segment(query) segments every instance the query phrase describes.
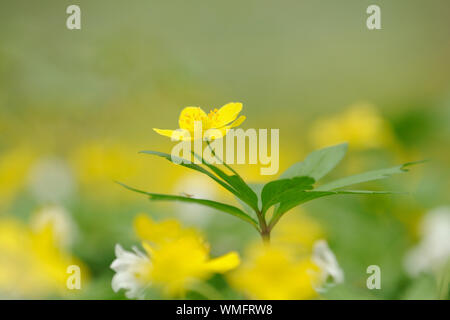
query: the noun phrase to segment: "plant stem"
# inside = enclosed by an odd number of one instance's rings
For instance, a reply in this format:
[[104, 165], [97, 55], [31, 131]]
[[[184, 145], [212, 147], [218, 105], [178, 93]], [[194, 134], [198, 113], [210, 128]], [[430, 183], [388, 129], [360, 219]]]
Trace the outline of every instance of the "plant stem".
[[256, 211], [260, 227], [260, 234], [264, 243], [264, 244], [268, 245], [270, 242], [270, 235], [271, 229], [267, 224], [265, 218], [261, 212], [262, 211]]
[[271, 244], [270, 243], [270, 231], [268, 230], [267, 230], [263, 232], [262, 230], [261, 235], [261, 236], [264, 244], [267, 245]]
[[[270, 242], [270, 235], [272, 227], [268, 225], [266, 221], [264, 216], [260, 210], [255, 210], [258, 220], [260, 228], [260, 234], [264, 243], [264, 244], [268, 245]], [[238, 173], [224, 161], [217, 156], [211, 146], [209, 141], [206, 141], [207, 144], [213, 156], [222, 164], [232, 172], [239, 178], [243, 181], [244, 181]]]

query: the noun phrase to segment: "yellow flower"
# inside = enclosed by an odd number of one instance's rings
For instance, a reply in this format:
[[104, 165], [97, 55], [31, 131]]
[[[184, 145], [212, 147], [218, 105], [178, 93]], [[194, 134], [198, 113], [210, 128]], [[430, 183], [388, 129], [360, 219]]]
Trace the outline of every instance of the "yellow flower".
[[173, 138], [175, 140], [190, 140], [194, 139], [194, 132], [200, 129], [198, 125], [202, 124], [199, 138], [203, 138], [212, 139], [222, 137], [227, 133], [228, 129], [238, 126], [245, 120], [245, 116], [241, 116], [237, 118], [242, 109], [242, 103], [229, 103], [218, 109], [211, 110], [209, 114], [207, 114], [199, 107], [187, 107], [182, 110], [179, 119], [179, 129], [175, 130], [158, 129], [154, 128], [157, 133], [161, 135]]
[[25, 147], [17, 147], [17, 148], [9, 150], [0, 154], [0, 208], [9, 204], [24, 185], [31, 165], [34, 157], [33, 152], [29, 149]]
[[318, 292], [325, 289], [329, 286], [344, 282], [344, 275], [334, 254], [322, 238], [325, 233], [317, 222], [300, 211], [291, 214], [282, 219], [272, 233], [270, 246], [253, 245], [249, 247], [243, 265], [231, 274], [229, 278], [231, 285], [251, 298], [258, 299], [312, 299], [318, 297]]
[[91, 184], [104, 183], [111, 184], [111, 180], [138, 175], [139, 168], [133, 165], [136, 152], [133, 148], [120, 144], [112, 144], [101, 141], [92, 141], [78, 147], [73, 154], [73, 160], [74, 166], [81, 182], [85, 184]]
[[198, 232], [192, 229], [184, 229], [176, 220], [167, 220], [158, 224], [142, 214], [136, 218], [135, 225], [137, 235], [143, 239], [142, 243], [145, 253], [135, 248], [134, 252], [124, 251], [120, 245], [116, 245], [116, 257], [111, 266], [116, 273], [112, 281], [112, 285], [114, 292], [125, 288], [127, 297], [132, 298], [140, 298], [145, 297], [145, 289], [150, 286], [160, 289], [165, 296], [181, 296], [197, 281], [205, 280], [214, 273], [223, 273], [234, 268], [239, 265], [239, 255], [235, 252], [231, 252], [220, 257], [211, 259], [209, 255], [209, 246], [203, 239]]
[[344, 113], [320, 119], [313, 124], [310, 133], [310, 137], [314, 146], [318, 148], [339, 143], [345, 141], [349, 142], [350, 147], [358, 150], [388, 146], [393, 143], [393, 135], [388, 124], [380, 115], [375, 107], [370, 104], [364, 103], [358, 103], [348, 108]]
[[[70, 155], [70, 162], [74, 170], [74, 173], [80, 185], [80, 189], [84, 196], [99, 202], [112, 201], [116, 203], [120, 201], [136, 201], [135, 195], [128, 192], [118, 192], [118, 186], [112, 181], [122, 181], [126, 180], [135, 185], [144, 185], [147, 187], [154, 181], [158, 181], [159, 186], [173, 183], [173, 177], [176, 169], [170, 168], [164, 172], [148, 170], [149, 166], [158, 165], [158, 159], [151, 159], [138, 154], [138, 149], [131, 144], [124, 142], [114, 143], [104, 140], [92, 140], [76, 146]], [[158, 175], [164, 175], [164, 179], [158, 179]]]
[[233, 252], [227, 254], [221, 257], [213, 259], [209, 259], [209, 247], [199, 239], [194, 237], [184, 237], [174, 241], [166, 242], [156, 248], [145, 245], [147, 253], [151, 256], [152, 266], [150, 271], [148, 280], [161, 287], [166, 295], [173, 296], [183, 294], [186, 289], [193, 280], [205, 280], [213, 273], [222, 273], [234, 268], [239, 264], [239, 259], [237, 253]]
[[80, 267], [83, 287], [87, 274], [87, 270], [81, 262], [70, 254], [57, 240], [58, 238], [55, 232], [57, 228], [53, 221], [32, 228], [12, 218], [5, 218], [0, 220], [0, 296], [6, 296], [10, 298], [41, 298], [72, 293], [67, 288], [67, 280], [69, 276], [66, 269], [71, 265], [76, 265]]
[[160, 188], [170, 189], [183, 171], [175, 166], [170, 166], [165, 170], [149, 170], [149, 167], [160, 165], [160, 159], [148, 157], [144, 157], [137, 153], [138, 147], [131, 143], [124, 141], [111, 143], [109, 140], [95, 140], [87, 141], [74, 148], [75, 149], [69, 154], [71, 166], [80, 186], [80, 190], [83, 194], [83, 197], [98, 202], [118, 203], [123, 201], [127, 202], [136, 200], [135, 194], [128, 192], [118, 192], [118, 185], [112, 181], [127, 181], [131, 184], [144, 186], [150, 189], [152, 185], [156, 185]]
[[308, 257], [303, 257], [299, 258], [290, 250], [284, 247], [276, 246], [263, 246], [259, 245], [250, 248], [248, 260], [245, 261], [242, 266], [228, 276], [231, 285], [251, 298], [256, 299], [310, 299], [318, 297], [315, 288], [319, 285], [320, 275], [318, 266]]
[[200, 234], [196, 230], [192, 228], [183, 228], [177, 220], [173, 219], [168, 219], [164, 221], [158, 222], [153, 221], [144, 214], [139, 214], [134, 221], [134, 226], [135, 232], [140, 239], [144, 241], [147, 241], [153, 244], [161, 244], [168, 241], [173, 241], [183, 237], [187, 237], [192, 236], [192, 237], [201, 238]]
[[275, 245], [283, 246], [292, 248], [296, 252], [300, 254], [309, 253], [312, 251], [313, 246], [316, 241], [324, 237], [324, 231], [319, 223], [300, 209], [297, 209], [293, 212], [284, 216], [273, 230], [271, 236], [271, 243]]

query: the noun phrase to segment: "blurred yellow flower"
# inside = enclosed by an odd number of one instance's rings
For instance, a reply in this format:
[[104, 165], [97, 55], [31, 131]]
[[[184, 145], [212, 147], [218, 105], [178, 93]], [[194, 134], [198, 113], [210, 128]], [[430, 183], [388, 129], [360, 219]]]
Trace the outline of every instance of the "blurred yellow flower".
[[326, 146], [335, 144], [346, 141], [349, 142], [350, 147], [358, 150], [387, 146], [393, 142], [393, 134], [388, 124], [381, 116], [375, 107], [370, 104], [364, 103], [358, 103], [351, 106], [344, 112], [340, 114], [320, 119], [313, 123], [310, 133], [310, 137], [314, 147], [320, 148]]
[[318, 297], [318, 293], [329, 285], [340, 283], [344, 280], [343, 272], [339, 266], [333, 253], [329, 248], [326, 241], [322, 240], [324, 232], [320, 224], [300, 210], [284, 217], [273, 231], [271, 235], [271, 241], [269, 246], [263, 246], [259, 244], [249, 246], [245, 256], [243, 265], [229, 275], [230, 284], [235, 288], [253, 299], [312, 299]]
[[153, 167], [161, 165], [160, 159], [148, 157], [138, 153], [140, 148], [132, 143], [122, 142], [112, 143], [108, 141], [99, 139], [86, 142], [76, 147], [70, 155], [70, 163], [84, 198], [94, 199], [99, 202], [112, 203], [136, 201], [136, 195], [131, 192], [120, 192], [120, 187], [113, 181], [125, 181], [135, 185], [140, 185], [144, 188], [150, 188], [157, 185], [162, 190], [170, 190], [176, 182], [178, 178], [184, 171], [178, 166], [169, 166], [164, 170], [149, 170]]
[[151, 255], [152, 267], [148, 280], [163, 288], [166, 295], [173, 296], [183, 294], [190, 282], [195, 279], [202, 280], [208, 278], [213, 273], [223, 273], [236, 267], [239, 263], [239, 259], [237, 253], [232, 252], [218, 258], [212, 259], [209, 258], [209, 247], [199, 239], [194, 237], [184, 237], [174, 241], [166, 242], [162, 244], [155, 249], [145, 244], [146, 252]]
[[0, 208], [6, 206], [9, 202], [13, 200], [15, 196], [25, 184], [29, 169], [34, 158], [33, 152], [28, 148], [22, 146], [0, 153]]
[[56, 232], [58, 228], [53, 221], [31, 228], [16, 219], [10, 218], [5, 218], [0, 221], [0, 255], [2, 259], [0, 265], [0, 296], [4, 295], [11, 298], [41, 298], [68, 294], [67, 281], [68, 277], [67, 268], [72, 265], [77, 265], [81, 268], [82, 286], [87, 277], [87, 270], [81, 261], [72, 256], [58, 241]]
[[314, 243], [318, 240], [324, 237], [324, 231], [319, 223], [300, 209], [295, 209], [295, 211], [285, 215], [279, 222], [276, 228], [274, 228], [271, 234], [271, 243], [275, 245], [283, 246], [292, 248], [296, 252], [300, 254], [303, 253], [311, 253]]
[[[213, 138], [223, 137], [230, 128], [238, 126], [245, 120], [245, 116], [241, 116], [237, 118], [242, 109], [242, 103], [229, 103], [218, 109], [211, 110], [209, 114], [207, 114], [199, 107], [187, 107], [183, 109], [179, 117], [179, 130], [174, 130], [158, 129], [154, 128], [154, 131], [161, 135], [173, 138], [175, 140], [192, 140], [194, 137], [194, 130], [196, 130], [196, 123], [201, 123], [202, 132], [201, 133], [201, 138]], [[205, 132], [209, 130], [209, 133]]]
[[103, 183], [105, 182], [109, 184], [115, 179], [127, 178], [136, 175], [139, 169], [133, 161], [133, 157], [136, 153], [136, 150], [120, 144], [112, 144], [100, 141], [92, 141], [78, 147], [73, 155], [73, 162], [81, 182], [87, 184]]
[[254, 299], [287, 299], [313, 299], [318, 297], [318, 293], [324, 291], [327, 287], [344, 282], [344, 275], [333, 252], [329, 248], [325, 240], [319, 240], [314, 243], [312, 250], [306, 253], [297, 251], [292, 245], [253, 245], [249, 247], [243, 265], [228, 276], [231, 286]]
[[[136, 196], [128, 192], [116, 192], [119, 190], [114, 181], [131, 181], [136, 184], [147, 184], [155, 180], [158, 171], [152, 171], [147, 169], [152, 165], [152, 159], [150, 159], [138, 154], [138, 148], [124, 143], [111, 143], [107, 141], [97, 140], [93, 140], [80, 145], [76, 147], [71, 155], [71, 164], [82, 191], [85, 192], [84, 196], [94, 196], [96, 200], [111, 202], [113, 194], [116, 202], [124, 200], [136, 200]], [[163, 184], [165, 180], [158, 179], [162, 181], [158, 184]], [[170, 175], [171, 171], [164, 173]]]
[[315, 289], [319, 284], [319, 267], [308, 257], [298, 258], [292, 251], [284, 247], [278, 246], [266, 246], [258, 245], [250, 248], [247, 259], [240, 268], [230, 274], [228, 278], [231, 285], [251, 298], [256, 299], [311, 299], [317, 297], [318, 295]]
[[155, 244], [161, 244], [165, 242], [172, 241], [176, 240], [183, 237], [188, 237], [201, 238], [200, 234], [195, 229], [191, 228], [183, 228], [178, 220], [172, 219], [168, 219], [160, 222], [156, 222], [149, 218], [144, 214], [139, 214], [134, 221], [134, 226], [135, 232], [140, 239]]
[[239, 257], [237, 253], [231, 252], [218, 258], [210, 259], [209, 254], [209, 246], [195, 230], [182, 228], [177, 221], [173, 220], [156, 223], [144, 215], [140, 215], [136, 218], [135, 225], [136, 231], [143, 241], [142, 243], [145, 253], [134, 247], [134, 252], [125, 251], [120, 245], [116, 245], [116, 258], [110, 267], [116, 272], [111, 283], [115, 292], [125, 288], [127, 297], [132, 298], [141, 298], [145, 297], [146, 288], [153, 286], [161, 290], [164, 296], [181, 296], [197, 281], [206, 280], [212, 273], [222, 273], [235, 268], [239, 265]]

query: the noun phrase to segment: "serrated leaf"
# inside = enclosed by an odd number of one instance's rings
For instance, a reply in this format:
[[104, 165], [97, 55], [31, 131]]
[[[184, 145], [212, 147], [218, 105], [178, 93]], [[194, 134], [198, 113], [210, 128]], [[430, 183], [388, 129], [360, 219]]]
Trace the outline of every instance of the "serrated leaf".
[[284, 213], [297, 206], [312, 200], [327, 196], [341, 194], [391, 194], [394, 192], [386, 191], [380, 191], [358, 190], [350, 190], [328, 191], [318, 191], [315, 190], [311, 191], [294, 191], [284, 194], [281, 200], [279, 205], [275, 211], [273, 216], [269, 224], [270, 227], [273, 227], [278, 221]]
[[366, 172], [342, 178], [325, 184], [316, 188], [315, 191], [327, 191], [332, 190], [361, 183], [366, 182], [387, 178], [394, 174], [404, 173], [409, 170], [404, 168], [416, 164], [424, 162], [422, 161], [418, 161], [416, 162], [411, 162], [400, 165], [394, 167], [376, 170]]
[[273, 181], [266, 184], [263, 189], [261, 193], [262, 207], [262, 213], [265, 214], [268, 209], [272, 206], [276, 204], [281, 202], [286, 196], [295, 192], [313, 189], [314, 179], [310, 177], [295, 177], [291, 179], [282, 179]]
[[126, 184], [120, 182], [116, 182], [120, 185], [124, 187], [129, 190], [146, 195], [148, 196], [150, 200], [157, 201], [178, 201], [190, 203], [194, 203], [198, 204], [219, 210], [232, 215], [241, 219], [249, 223], [253, 226], [259, 231], [258, 223], [251, 217], [238, 208], [230, 205], [219, 202], [214, 201], [205, 199], [200, 199], [182, 196], [161, 194], [156, 193], [152, 193], [140, 190], [126, 185]]
[[303, 161], [295, 164], [290, 167], [281, 175], [280, 179], [292, 178], [295, 177], [308, 176], [317, 181], [323, 177], [336, 167], [337, 164], [342, 160], [346, 153], [348, 148], [348, 143], [343, 143], [314, 151], [307, 156]]

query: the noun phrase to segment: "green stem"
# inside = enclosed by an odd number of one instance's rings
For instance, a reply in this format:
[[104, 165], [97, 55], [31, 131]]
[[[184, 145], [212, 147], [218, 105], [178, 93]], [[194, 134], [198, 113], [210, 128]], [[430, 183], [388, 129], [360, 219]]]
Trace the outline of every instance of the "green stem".
[[[264, 216], [261, 211], [254, 208], [255, 211], [257, 216], [260, 228], [260, 234], [264, 243], [264, 244], [268, 245], [270, 242], [270, 240], [271, 226], [268, 226]], [[207, 144], [213, 156], [221, 163], [238, 177], [243, 181], [241, 177], [232, 167], [227, 164], [215, 154], [215, 152], [212, 148], [209, 141], [206, 141]]]
[[264, 216], [261, 211], [257, 210], [256, 213], [260, 227], [260, 234], [264, 243], [268, 245], [270, 242], [270, 238], [271, 228], [268, 226]]
[[230, 166], [224, 161], [216, 155], [215, 151], [213, 150], [211, 146], [210, 141], [207, 140], [206, 142], [212, 154], [216, 159], [233, 173], [237, 176], [240, 177], [240, 175]]
[[271, 244], [270, 243], [270, 231], [268, 230], [269, 231], [261, 232], [261, 236], [264, 244], [267, 245]]

